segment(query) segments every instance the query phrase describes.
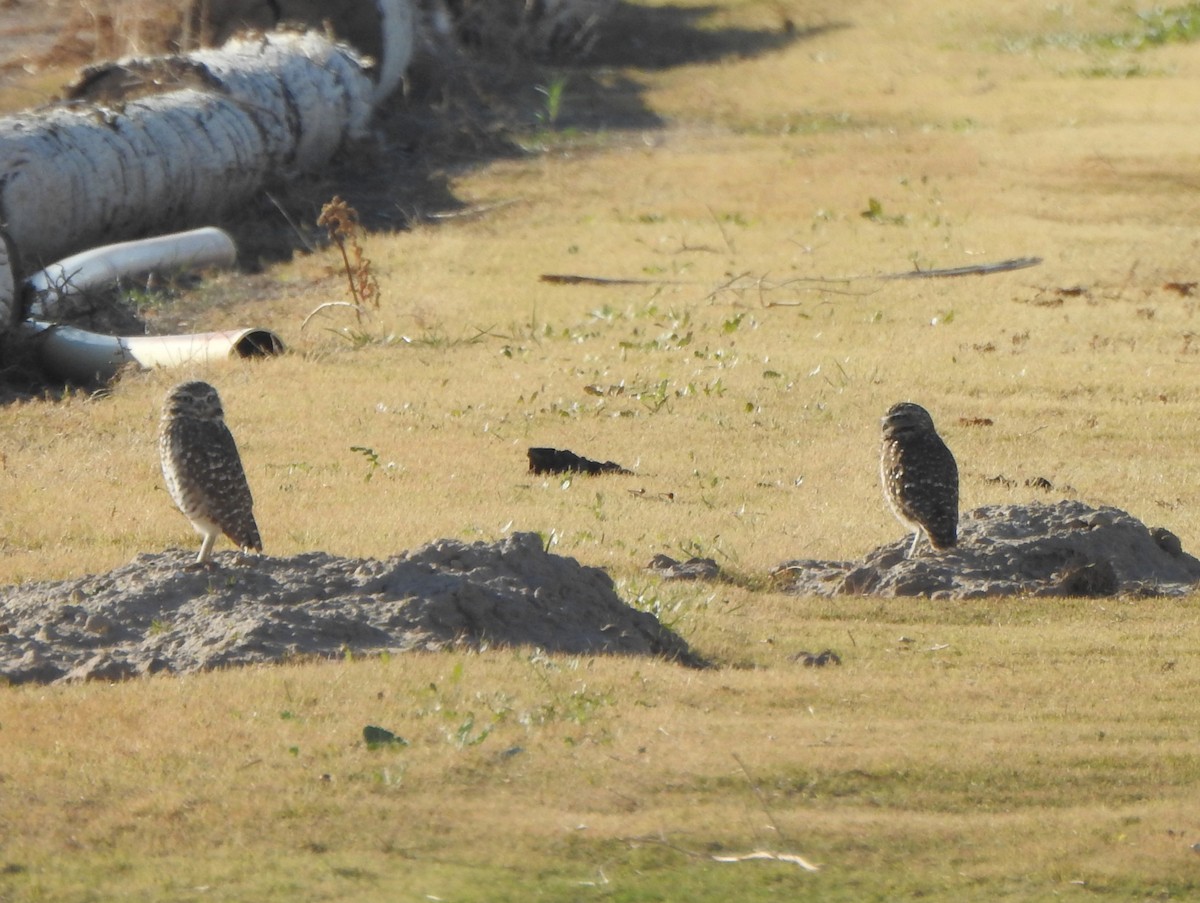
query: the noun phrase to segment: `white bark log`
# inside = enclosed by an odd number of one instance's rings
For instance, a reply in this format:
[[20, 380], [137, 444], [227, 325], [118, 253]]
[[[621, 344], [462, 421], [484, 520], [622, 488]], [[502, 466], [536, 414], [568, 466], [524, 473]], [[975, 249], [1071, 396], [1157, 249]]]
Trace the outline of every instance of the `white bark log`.
[[283, 33], [232, 42], [220, 51], [202, 51], [190, 57], [184, 73], [196, 82], [194, 63], [211, 86], [207, 91], [192, 87], [128, 101], [119, 110], [85, 103], [53, 107], [0, 120], [0, 210], [9, 236], [27, 266], [46, 263], [103, 239], [130, 237], [162, 228], [208, 221], [250, 196], [269, 176], [312, 169], [326, 162], [343, 143], [363, 131], [371, 114], [374, 88], [352, 51], [315, 34]]
[[[176, 58], [131, 60], [94, 68], [85, 78], [76, 102], [0, 120], [0, 255], [0, 339], [20, 315], [14, 286], [30, 271], [103, 240], [124, 239], [203, 223], [246, 201], [272, 176], [313, 170], [324, 164], [343, 143], [364, 131], [373, 109], [399, 86], [410, 62], [419, 32], [428, 50], [445, 43], [442, 26], [454, 18], [445, 0], [354, 0], [374, 7], [378, 28], [370, 12], [343, 3], [330, 10], [350, 34], [379, 41], [374, 61], [314, 33], [273, 33]], [[518, 21], [518, 33], [503, 37], [545, 52], [576, 50], [590, 43], [596, 24], [608, 14], [617, 0], [474, 0], [452, 7], [488, 22], [490, 8], [503, 21]], [[287, 4], [271, 3], [276, 15]], [[237, 2], [226, 13], [237, 14]]]
[[375, 106], [401, 82], [413, 51], [413, 0], [377, 0], [384, 51], [374, 63], [317, 32], [278, 32], [232, 40], [219, 49], [204, 49], [183, 57], [123, 61], [91, 68], [74, 88], [75, 101], [0, 119], [0, 217], [9, 245], [0, 256], [0, 337], [10, 330], [19, 312], [12, 289], [23, 274], [97, 243], [206, 223], [248, 201], [269, 179], [313, 171], [326, 163], [342, 145], [364, 134]]

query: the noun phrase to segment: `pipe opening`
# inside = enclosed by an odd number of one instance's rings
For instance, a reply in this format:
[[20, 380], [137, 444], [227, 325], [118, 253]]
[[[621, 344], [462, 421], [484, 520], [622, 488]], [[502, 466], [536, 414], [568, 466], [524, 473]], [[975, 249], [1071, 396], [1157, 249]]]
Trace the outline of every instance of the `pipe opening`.
[[284, 352], [285, 347], [281, 339], [271, 331], [263, 329], [249, 329], [233, 343], [232, 350], [239, 358], [260, 358], [279, 355]]

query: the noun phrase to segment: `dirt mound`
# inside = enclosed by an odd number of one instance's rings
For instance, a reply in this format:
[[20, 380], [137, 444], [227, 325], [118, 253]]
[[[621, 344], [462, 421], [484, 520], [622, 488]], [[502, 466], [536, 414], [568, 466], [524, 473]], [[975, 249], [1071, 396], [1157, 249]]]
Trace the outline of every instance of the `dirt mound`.
[[110, 573], [59, 582], [31, 584], [0, 589], [0, 679], [15, 683], [89, 679], [115, 680], [158, 671], [181, 672], [310, 656], [364, 655], [453, 646], [524, 645], [571, 654], [605, 653], [661, 656], [691, 665], [701, 664], [683, 641], [649, 614], [631, 608], [620, 599], [607, 572], [546, 552], [538, 535], [525, 532], [491, 544], [442, 540], [386, 560], [342, 558], [316, 551], [287, 558], [259, 557], [243, 559], [233, 552], [215, 556], [213, 567], [196, 568], [192, 552], [149, 553]]
[[958, 548], [935, 553], [924, 543], [912, 558], [905, 559], [911, 536], [875, 549], [859, 562], [791, 560], [774, 571], [789, 592], [820, 595], [859, 594], [945, 598], [974, 598], [1002, 595], [1069, 596], [1101, 596], [1129, 593], [1144, 595], [1175, 595], [1192, 591], [1200, 578], [1200, 560], [1183, 552], [1178, 538], [1163, 528], [1151, 529], [1127, 513], [1112, 507], [1093, 508], [1081, 502], [1068, 500], [1050, 505], [985, 506], [965, 514], [960, 524]]

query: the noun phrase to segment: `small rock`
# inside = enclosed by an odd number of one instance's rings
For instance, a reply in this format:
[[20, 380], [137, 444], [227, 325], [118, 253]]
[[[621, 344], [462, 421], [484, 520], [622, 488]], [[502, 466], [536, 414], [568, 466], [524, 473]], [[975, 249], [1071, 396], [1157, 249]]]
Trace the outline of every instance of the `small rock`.
[[138, 675], [151, 675], [166, 672], [171, 672], [174, 670], [168, 661], [157, 656], [154, 656], [137, 664], [136, 668]]
[[1115, 595], [1119, 589], [1119, 582], [1112, 564], [1104, 560], [1082, 563], [1064, 570], [1057, 583], [1047, 595], [1056, 595], [1078, 597], [1105, 597]]
[[648, 569], [656, 572], [665, 579], [684, 579], [707, 580], [717, 578], [720, 574], [720, 569], [714, 559], [693, 557], [684, 562], [680, 562], [664, 554], [658, 554], [649, 562]]
[[1175, 534], [1163, 527], [1156, 527], [1151, 530], [1151, 534], [1155, 541], [1161, 549], [1173, 557], [1183, 557], [1183, 552], [1181, 542]]
[[368, 725], [363, 728], [362, 733], [364, 741], [370, 749], [376, 749], [381, 747], [394, 746], [404, 747], [409, 745], [408, 741], [389, 730], [375, 725]]
[[839, 655], [831, 649], [826, 649], [818, 653], [814, 654], [806, 651], [797, 652], [790, 656], [790, 660], [798, 662], [808, 667], [823, 667], [831, 664], [836, 665], [840, 665], [842, 661]]
[[7, 682], [13, 685], [28, 683], [49, 683], [60, 679], [66, 671], [51, 661], [38, 648], [29, 648], [15, 661], [0, 667], [0, 683]]
[[103, 681], [114, 682], [128, 679], [136, 675], [136, 669], [132, 664], [126, 661], [116, 659], [107, 653], [102, 652], [95, 655], [82, 664], [77, 666], [67, 673], [65, 680], [70, 681]]
[[88, 616], [84, 626], [86, 631], [102, 636], [105, 636], [112, 632], [114, 624], [105, 615], [97, 613]]

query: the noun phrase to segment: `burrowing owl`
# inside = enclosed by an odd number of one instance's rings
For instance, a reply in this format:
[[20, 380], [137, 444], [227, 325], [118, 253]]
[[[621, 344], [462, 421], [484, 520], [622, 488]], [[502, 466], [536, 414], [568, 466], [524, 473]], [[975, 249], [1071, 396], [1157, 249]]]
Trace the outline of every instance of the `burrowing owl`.
[[959, 483], [957, 466], [954, 457], [937, 432], [930, 414], [921, 406], [909, 401], [892, 405], [882, 420], [883, 439], [881, 461], [881, 477], [885, 496], [898, 519], [915, 532], [908, 556], [914, 553], [923, 532], [936, 550], [955, 547], [957, 539]]
[[197, 562], [207, 562], [217, 536], [223, 532], [241, 549], [261, 552], [262, 544], [252, 508], [253, 500], [234, 439], [224, 421], [221, 402], [215, 387], [201, 381], [190, 381], [178, 385], [167, 394], [160, 425], [159, 444], [162, 470], [171, 497], [203, 539]]

